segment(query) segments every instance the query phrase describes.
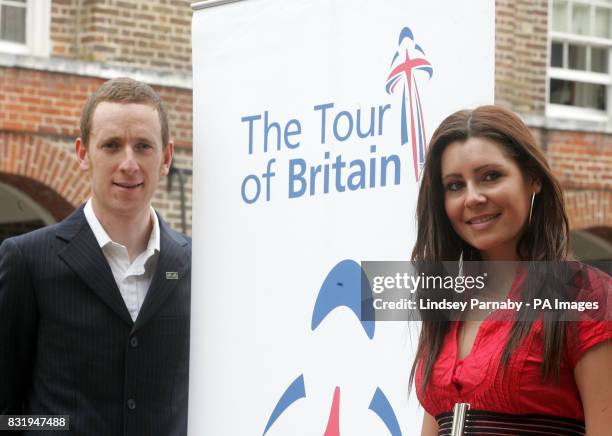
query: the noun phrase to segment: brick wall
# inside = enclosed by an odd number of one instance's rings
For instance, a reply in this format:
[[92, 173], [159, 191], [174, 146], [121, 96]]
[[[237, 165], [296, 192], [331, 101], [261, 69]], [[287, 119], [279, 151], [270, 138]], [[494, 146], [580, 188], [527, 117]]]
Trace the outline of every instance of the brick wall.
[[548, 31], [548, 0], [496, 0], [496, 45], [495, 66], [496, 70], [495, 87], [495, 99], [496, 103], [510, 108], [519, 113], [544, 115], [546, 100], [546, 82]]
[[189, 0], [52, 0], [51, 36], [52, 56], [91, 61], [103, 62], [108, 65], [124, 65], [145, 67], [170, 71], [191, 73], [191, 9]]
[[[496, 0], [495, 102], [522, 115], [541, 117], [545, 116], [548, 57], [548, 0]], [[534, 126], [533, 132], [546, 154], [553, 171], [562, 183], [571, 229], [580, 229], [602, 226], [612, 227], [612, 135], [602, 133], [565, 130], [551, 130]]]
[[588, 228], [598, 226], [607, 226], [612, 227], [612, 135], [601, 133], [551, 130], [546, 133], [546, 149], [548, 160], [555, 174], [561, 182], [564, 189], [571, 229]]
[[[152, 202], [153, 206], [162, 213], [162, 215], [170, 224], [175, 229], [182, 231], [181, 220], [180, 196], [178, 175], [174, 175], [172, 181], [172, 187], [169, 193], [167, 189], [167, 178], [163, 178], [160, 182]], [[186, 232], [191, 235], [192, 211], [192, 176], [184, 176], [184, 183], [185, 206], [186, 222]], [[192, 166], [192, 159], [191, 150], [183, 149], [177, 149], [174, 158], [174, 165], [178, 168], [191, 170]]]
[[[73, 138], [79, 135], [79, 127], [81, 110], [88, 96], [103, 83], [103, 79], [14, 68], [0, 68], [0, 130], [33, 132], [43, 134], [67, 136]], [[190, 90], [154, 86], [167, 107], [171, 129], [171, 136], [178, 147], [191, 147], [192, 139], [192, 95]]]

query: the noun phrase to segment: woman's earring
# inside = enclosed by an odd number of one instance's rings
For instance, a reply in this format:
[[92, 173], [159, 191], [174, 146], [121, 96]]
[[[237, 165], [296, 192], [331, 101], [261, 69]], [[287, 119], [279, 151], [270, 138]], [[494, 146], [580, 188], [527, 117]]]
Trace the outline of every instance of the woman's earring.
[[529, 216], [528, 225], [530, 225], [532, 217], [534, 203], [535, 195], [537, 193], [533, 192], [531, 202], [531, 204]]

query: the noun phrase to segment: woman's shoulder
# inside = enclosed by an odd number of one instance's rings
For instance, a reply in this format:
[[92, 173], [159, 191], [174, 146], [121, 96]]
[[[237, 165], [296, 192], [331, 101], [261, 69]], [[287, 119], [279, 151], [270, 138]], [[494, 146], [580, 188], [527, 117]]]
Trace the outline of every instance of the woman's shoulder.
[[608, 273], [596, 267], [578, 262], [571, 262], [570, 267], [573, 273], [572, 280], [573, 298], [573, 305], [569, 305], [567, 314], [568, 326], [568, 349], [573, 367], [587, 350], [600, 343], [612, 339], [612, 279]]
[[571, 273], [570, 287], [571, 291], [570, 296], [578, 303], [588, 304], [591, 309], [591, 316], [593, 320], [612, 320], [612, 279], [609, 273], [599, 268], [576, 261], [568, 262], [568, 266]]
[[573, 273], [574, 284], [578, 287], [587, 291], [591, 290], [601, 292], [606, 291], [610, 292], [612, 285], [612, 278], [610, 275], [612, 271], [606, 271], [604, 270], [612, 268], [612, 263], [609, 262], [601, 263], [600, 268], [577, 261], [567, 261], [569, 268]]

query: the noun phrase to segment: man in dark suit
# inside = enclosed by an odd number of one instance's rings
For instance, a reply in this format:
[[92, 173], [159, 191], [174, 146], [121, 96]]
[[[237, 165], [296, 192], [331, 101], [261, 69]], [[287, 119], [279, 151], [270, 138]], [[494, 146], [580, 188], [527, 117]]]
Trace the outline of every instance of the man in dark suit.
[[[70, 431], [48, 433], [90, 436], [186, 435], [187, 415], [191, 243], [189, 238], [172, 230], [151, 208], [151, 199], [161, 177], [167, 175], [173, 154], [173, 144], [169, 139], [167, 115], [159, 96], [147, 85], [128, 79], [117, 79], [107, 82], [91, 96], [85, 106], [81, 122], [81, 136], [75, 144], [79, 164], [91, 181], [91, 199], [61, 223], [4, 241], [0, 248], [0, 415], [70, 415]], [[47, 434], [44, 430], [30, 433], [26, 428], [25, 434]]]

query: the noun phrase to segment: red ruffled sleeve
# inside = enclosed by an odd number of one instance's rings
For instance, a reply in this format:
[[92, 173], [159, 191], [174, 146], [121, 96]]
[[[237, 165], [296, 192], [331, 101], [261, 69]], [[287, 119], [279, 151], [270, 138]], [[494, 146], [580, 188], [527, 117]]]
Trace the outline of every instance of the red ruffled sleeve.
[[577, 298], [578, 302], [597, 304], [597, 309], [586, 310], [580, 313], [577, 320], [569, 323], [567, 349], [568, 361], [573, 369], [587, 350], [607, 340], [612, 340], [612, 278], [600, 270], [590, 267], [585, 267], [578, 276], [579, 281], [577, 284], [580, 289]]

